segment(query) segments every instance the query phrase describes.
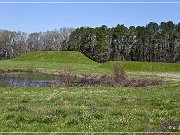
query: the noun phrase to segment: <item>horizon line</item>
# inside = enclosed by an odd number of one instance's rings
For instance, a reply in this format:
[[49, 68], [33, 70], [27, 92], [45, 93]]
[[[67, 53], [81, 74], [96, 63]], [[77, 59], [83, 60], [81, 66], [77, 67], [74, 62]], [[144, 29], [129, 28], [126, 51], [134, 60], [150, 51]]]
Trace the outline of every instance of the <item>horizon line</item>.
[[64, 2], [66, 1], [62, 2], [54, 2], [56, 1], [52, 2], [54, 1], [50, 2], [44, 2], [46, 1], [42, 2], [35, 2], [37, 1], [31, 2], [30, 1], [24, 2], [19, 2], [21, 1], [17, 2], [10, 1], [8, 2], [0, 2], [0, 4], [180, 4], [180, 2], [174, 2], [176, 1], [172, 2], [174, 1], [170, 2], [172, 1], [166, 2], [157, 2], [159, 1], [155, 2], [149, 2], [151, 1], [147, 2], [139, 2], [141, 1], [133, 2], [124, 2], [126, 1], [122, 2]]

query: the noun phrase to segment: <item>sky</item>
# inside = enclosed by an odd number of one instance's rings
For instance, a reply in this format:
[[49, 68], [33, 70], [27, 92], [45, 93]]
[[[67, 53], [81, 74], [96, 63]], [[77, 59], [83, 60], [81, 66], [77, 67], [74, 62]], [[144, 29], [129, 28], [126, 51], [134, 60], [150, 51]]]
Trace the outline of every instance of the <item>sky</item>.
[[[71, 27], [75, 28], [83, 26], [98, 27], [102, 25], [106, 25], [109, 27], [113, 27], [119, 24], [123, 24], [128, 27], [133, 25], [134, 26], [144, 26], [150, 22], [158, 22], [156, 23], [171, 21], [175, 23], [180, 23], [180, 3], [178, 4], [133, 4], [135, 3], [127, 4], [67, 4], [23, 4], [12, 4], [14, 3], [8, 4], [4, 4], [0, 3], [0, 29], [3, 29], [15, 31], [22, 31], [27, 33], [44, 31], [58, 29], [64, 27]], [[21, 1], [28, 2], [26, 1], [33, 2], [31, 1], [40, 2], [52, 2], [49, 0], [25, 0], [0, 0], [0, 2], [14, 1]], [[93, 0], [63, 0], [66, 2], [71, 1], [75, 2], [76, 1], [93, 2]], [[95, 2], [99, 1], [100, 2], [110, 2], [114, 1], [115, 2], [121, 0], [94, 0]], [[167, 2], [172, 0], [149, 0], [149, 2]], [[130, 2], [139, 2], [141, 1], [148, 2], [144, 0], [127, 0]], [[180, 2], [180, 0], [174, 0], [174, 2]], [[51, 0], [54, 1], [64, 1], [62, 0]]]

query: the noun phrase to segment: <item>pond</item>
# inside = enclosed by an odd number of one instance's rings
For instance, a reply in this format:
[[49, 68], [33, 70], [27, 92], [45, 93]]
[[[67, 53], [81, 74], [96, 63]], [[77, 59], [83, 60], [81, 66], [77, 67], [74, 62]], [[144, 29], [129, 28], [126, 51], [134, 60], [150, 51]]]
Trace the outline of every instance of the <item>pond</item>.
[[33, 72], [11, 72], [7, 73], [0, 73], [0, 86], [29, 86], [36, 87], [47, 86], [51, 86], [60, 82], [60, 80], [57, 76], [41, 73], [35, 72], [31, 73]]
[[117, 78], [116, 78], [113, 76], [105, 76], [95, 77], [79, 76], [67, 74], [51, 75], [43, 73], [35, 72], [7, 72], [5, 73], [0, 73], [0, 86], [21, 86], [26, 87], [24, 86], [38, 87], [47, 86], [62, 87], [81, 86], [91, 86], [95, 87], [99, 86], [110, 87], [116, 86], [135, 87], [144, 87], [164, 84], [166, 82], [160, 79], [149, 79], [143, 78], [145, 79], [133, 78], [121, 78], [121, 76]]

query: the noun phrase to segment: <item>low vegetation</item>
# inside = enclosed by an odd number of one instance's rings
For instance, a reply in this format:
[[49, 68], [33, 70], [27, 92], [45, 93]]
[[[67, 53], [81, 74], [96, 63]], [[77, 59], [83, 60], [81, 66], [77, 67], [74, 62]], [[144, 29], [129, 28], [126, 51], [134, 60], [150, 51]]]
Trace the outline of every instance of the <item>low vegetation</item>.
[[[123, 78], [122, 79], [122, 75], [118, 74], [118, 76], [116, 75], [106, 76], [108, 75], [100, 76], [89, 76], [83, 75], [85, 76], [79, 75], [81, 76], [66, 74], [61, 74], [57, 75], [57, 79], [58, 77], [61, 81], [57, 83], [52, 85], [52, 86], [57, 87], [70, 87], [74, 86], [89, 87], [117, 87], [121, 86], [130, 87], [145, 87], [149, 86], [160, 85], [165, 83], [166, 82], [162, 80], [157, 78], [155, 79], [146, 78], [142, 79], [126, 77], [127, 78]], [[121, 78], [119, 78], [120, 76]]]
[[[51, 73], [60, 72], [66, 72], [82, 74], [93, 74], [97, 75], [112, 74], [113, 72], [113, 62], [97, 63], [89, 59], [82, 54], [78, 52], [70, 51], [71, 52], [65, 51], [52, 51], [54, 52], [46, 51], [43, 51], [39, 52], [32, 52], [10, 60], [1, 60], [0, 63], [0, 69], [3, 70], [12, 70], [16, 69], [25, 70], [29, 70], [46, 71]], [[126, 61], [123, 63], [125, 69], [127, 73], [130, 72], [173, 72], [177, 73], [180, 72], [180, 64], [178, 63], [172, 63], [152, 62], [138, 62]]]
[[[0, 131], [3, 132], [29, 132], [42, 132], [40, 131], [49, 132], [148, 132], [179, 131], [177, 130], [162, 129], [160, 123], [168, 120], [179, 121], [180, 115], [180, 107], [179, 92], [180, 86], [179, 80], [173, 81], [169, 81], [165, 82], [158, 78], [154, 79], [150, 77], [148, 81], [146, 78], [129, 77], [129, 72], [142, 73], [138, 71], [149, 72], [166, 72], [180, 74], [180, 65], [176, 63], [177, 64], [169, 63], [128, 62], [120, 63], [116, 62], [98, 63], [92, 61], [77, 52], [49, 52], [33, 52], [14, 59], [0, 61], [1, 71], [39, 71], [51, 74], [62, 75], [71, 75], [66, 77], [68, 83], [70, 76], [73, 81], [75, 76], [78, 83], [79, 81], [84, 83], [83, 87], [76, 85], [71, 85], [71, 87], [66, 87], [67, 85], [56, 86], [52, 87], [8, 87], [0, 86]], [[103, 84], [96, 88], [96, 82]], [[130, 87], [121, 87], [123, 86], [132, 86]], [[106, 83], [110, 84], [112, 85], [106, 85]], [[149, 87], [143, 87], [144, 85]], [[119, 84], [119, 82], [124, 82]]]
[[[135, 72], [137, 71], [142, 72], [180, 72], [180, 64], [178, 63], [172, 63], [156, 62], [145, 62], [129, 61], [125, 61], [124, 63], [124, 67], [126, 71], [130, 71]], [[106, 69], [111, 68], [113, 67], [113, 63], [115, 62], [111, 61], [110, 62], [106, 62], [100, 65], [101, 68], [105, 68]]]
[[28, 132], [34, 131], [55, 132], [128, 132], [146, 132], [163, 131], [160, 127], [160, 122], [170, 120], [179, 121], [180, 104], [179, 91], [180, 86], [179, 83], [172, 82], [162, 86], [148, 87], [144, 88], [122, 87], [78, 87], [58, 88], [38, 87], [34, 88], [30, 87], [0, 87], [0, 130], [6, 132], [13, 131]]

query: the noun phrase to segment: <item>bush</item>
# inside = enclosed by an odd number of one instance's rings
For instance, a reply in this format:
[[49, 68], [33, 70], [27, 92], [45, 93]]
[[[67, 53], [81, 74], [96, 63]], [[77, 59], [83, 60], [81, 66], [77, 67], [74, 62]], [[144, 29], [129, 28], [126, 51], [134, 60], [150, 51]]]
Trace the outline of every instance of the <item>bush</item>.
[[127, 79], [127, 76], [125, 71], [124, 66], [122, 61], [116, 61], [115, 63], [114, 61], [113, 68], [113, 72], [114, 80], [117, 82]]

